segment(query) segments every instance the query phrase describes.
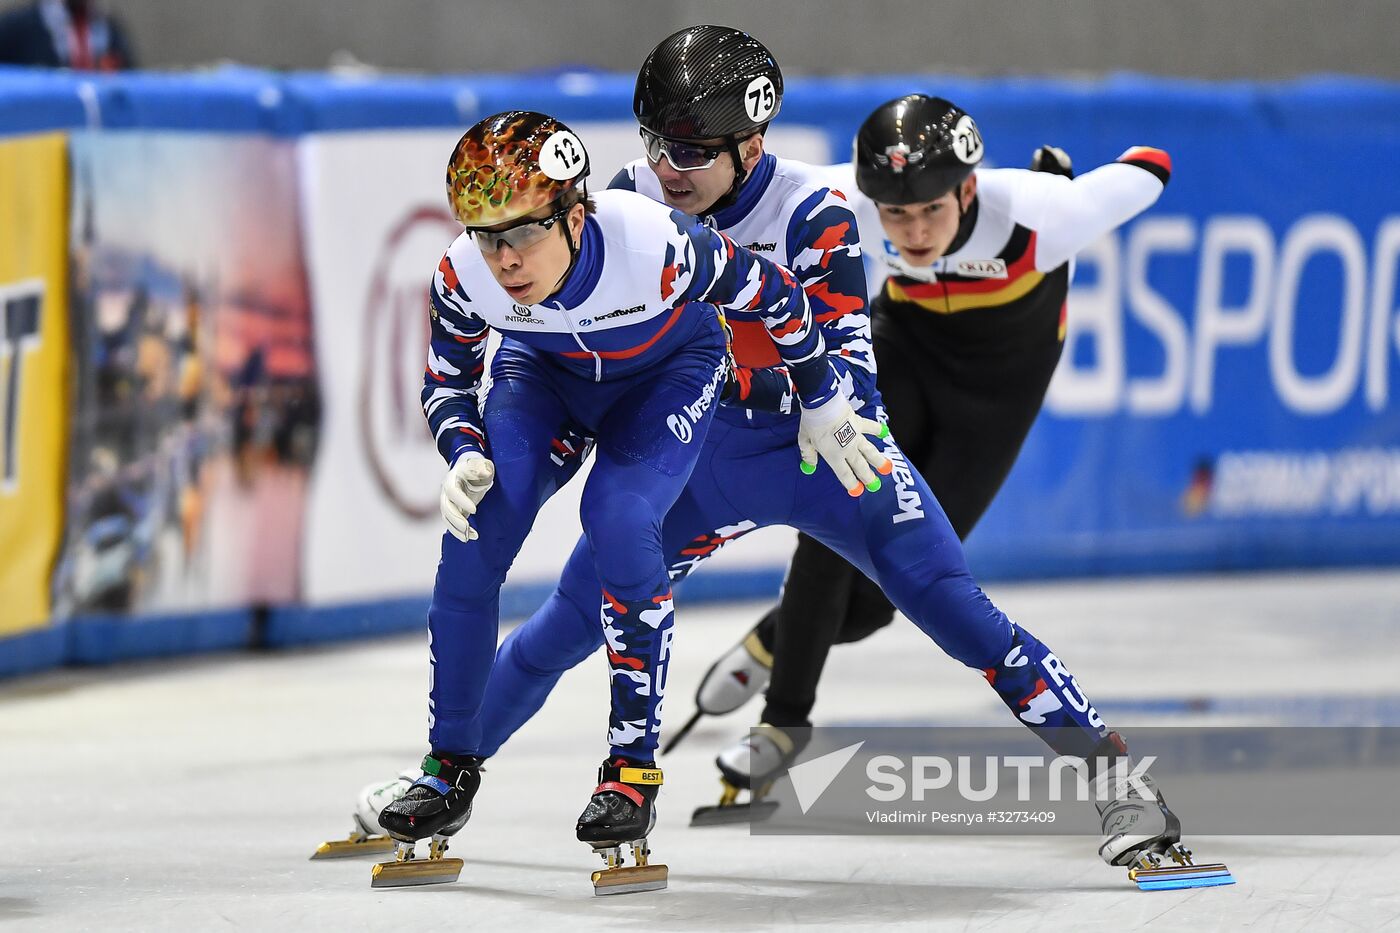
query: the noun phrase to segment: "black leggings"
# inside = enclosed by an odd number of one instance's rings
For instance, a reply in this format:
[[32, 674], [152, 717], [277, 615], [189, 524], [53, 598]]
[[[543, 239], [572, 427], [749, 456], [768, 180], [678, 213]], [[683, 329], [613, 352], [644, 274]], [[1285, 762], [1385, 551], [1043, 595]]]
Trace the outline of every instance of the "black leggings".
[[[1017, 322], [1033, 329], [1006, 346], [980, 346], [974, 352], [934, 342], [902, 321], [878, 300], [873, 344], [878, 366], [878, 383], [894, 437], [933, 490], [960, 539], [965, 539], [990, 504], [1006, 478], [1037, 415], [1061, 352], [1058, 308], [1048, 308], [1033, 320]], [[806, 727], [830, 645], [859, 641], [891, 622], [895, 609], [876, 584], [817, 541], [800, 534], [779, 602], [758, 624], [759, 637], [775, 658], [762, 721], [781, 726]]]

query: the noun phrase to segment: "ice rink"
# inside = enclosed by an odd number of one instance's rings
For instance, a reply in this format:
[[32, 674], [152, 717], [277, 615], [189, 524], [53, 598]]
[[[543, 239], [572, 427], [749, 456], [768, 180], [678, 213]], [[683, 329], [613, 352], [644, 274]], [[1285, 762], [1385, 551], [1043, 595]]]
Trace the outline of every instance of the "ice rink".
[[[747, 726], [757, 709], [706, 722], [668, 758], [653, 859], [671, 867], [667, 891], [595, 899], [588, 879], [598, 860], [572, 836], [604, 749], [608, 679], [600, 656], [567, 675], [549, 704], [489, 765], [471, 822], [450, 853], [468, 860], [460, 882], [432, 888], [371, 890], [369, 860], [307, 861], [317, 842], [344, 834], [355, 791], [420, 759], [424, 748], [426, 660], [423, 638], [415, 636], [289, 653], [221, 656], [43, 675], [0, 684], [0, 774], [5, 845], [0, 856], [0, 925], [25, 930], [599, 929], [692, 930], [782, 928], [1041, 929], [1400, 930], [1400, 838], [1193, 838], [1199, 859], [1229, 863], [1239, 884], [1223, 888], [1143, 894], [1098, 860], [1091, 837], [750, 837], [743, 827], [688, 829], [690, 810], [717, 798], [713, 753]], [[1115, 729], [1211, 716], [1211, 722], [1400, 723], [1400, 572], [1362, 572], [989, 586], [992, 598], [1060, 653]], [[1007, 714], [979, 676], [946, 659], [902, 619], [870, 640], [834, 651], [815, 718], [818, 723], [1005, 723]], [[700, 673], [761, 613], [760, 604], [686, 606], [681, 599], [666, 714], [674, 728], [688, 717]], [[1157, 699], [1192, 700], [1208, 712], [1165, 718]]]

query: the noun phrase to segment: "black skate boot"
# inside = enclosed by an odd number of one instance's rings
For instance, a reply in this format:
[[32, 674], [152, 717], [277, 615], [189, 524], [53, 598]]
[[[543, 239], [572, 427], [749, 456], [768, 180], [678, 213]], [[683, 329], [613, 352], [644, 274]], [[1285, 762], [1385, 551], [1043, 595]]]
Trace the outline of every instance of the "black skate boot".
[[[721, 773], [722, 795], [718, 805], [698, 808], [692, 814], [691, 826], [709, 826], [762, 821], [768, 818], [776, 811], [778, 804], [765, 798], [776, 780], [784, 774], [805, 744], [805, 738], [811, 733], [806, 729], [788, 731], [767, 723], [762, 723], [739, 740], [723, 749], [715, 760]], [[747, 802], [737, 802], [740, 791], [747, 791], [749, 796]]]
[[[471, 756], [453, 756], [431, 753], [423, 761], [423, 776], [416, 780], [403, 796], [384, 807], [379, 816], [379, 824], [395, 841], [395, 861], [377, 864], [373, 870], [372, 887], [421, 885], [456, 881], [464, 864], [461, 859], [444, 858], [450, 837], [463, 827], [470, 817], [473, 799], [479, 787], [482, 759]], [[428, 860], [414, 860], [416, 840], [431, 837]]]
[[1142, 890], [1161, 890], [1234, 884], [1234, 878], [1224, 864], [1198, 864], [1193, 861], [1193, 853], [1181, 843], [1181, 826], [1178, 818], [1167, 806], [1152, 777], [1126, 754], [1126, 745], [1116, 732], [1110, 734], [1101, 748], [1106, 754], [1092, 784], [1101, 821], [1102, 839], [1098, 854], [1110, 865], [1128, 867], [1130, 879]]
[[[655, 799], [663, 782], [662, 771], [652, 762], [635, 762], [619, 757], [604, 761], [599, 770], [599, 783], [576, 825], [577, 838], [591, 846], [605, 861], [608, 868], [591, 873], [596, 895], [638, 892], [664, 889], [667, 885], [667, 866], [648, 864], [650, 852], [646, 838], [656, 823]], [[621, 847], [624, 843], [630, 845], [636, 865], [623, 867]]]

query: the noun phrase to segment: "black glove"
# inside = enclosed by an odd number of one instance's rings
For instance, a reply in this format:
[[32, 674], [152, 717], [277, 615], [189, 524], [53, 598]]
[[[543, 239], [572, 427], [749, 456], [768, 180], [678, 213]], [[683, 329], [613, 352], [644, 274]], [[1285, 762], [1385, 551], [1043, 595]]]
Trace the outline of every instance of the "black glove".
[[1044, 145], [1034, 151], [1029, 168], [1034, 171], [1060, 175], [1073, 179], [1074, 175], [1071, 159], [1065, 151], [1057, 147]]

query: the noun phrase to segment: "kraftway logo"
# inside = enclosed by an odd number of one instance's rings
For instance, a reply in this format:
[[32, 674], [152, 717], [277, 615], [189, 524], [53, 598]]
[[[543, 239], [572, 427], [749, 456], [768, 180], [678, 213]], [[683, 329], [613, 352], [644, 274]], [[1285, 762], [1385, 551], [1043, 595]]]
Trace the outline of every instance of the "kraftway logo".
[[605, 314], [600, 315], [594, 318], [584, 318], [579, 322], [580, 326], [586, 327], [598, 322], [639, 313], [646, 310], [646, 304], [640, 304], [640, 305], [614, 310]]
[[667, 426], [682, 444], [688, 444], [694, 438], [693, 426], [700, 420], [712, 404], [727, 373], [727, 361], [721, 361], [716, 368], [713, 378], [702, 390], [696, 401], [683, 407], [682, 412], [669, 415], [666, 420]]
[[[1021, 802], [1033, 800], [1031, 772], [1043, 768], [1050, 801], [1066, 800], [1064, 784], [1067, 773], [1074, 775], [1073, 799], [1080, 801], [1122, 799], [1132, 796], [1155, 800], [1156, 794], [1144, 777], [1157, 758], [1149, 755], [1134, 763], [1130, 771], [1111, 782], [1091, 780], [1088, 760], [1071, 756], [1007, 755], [972, 756], [963, 754], [953, 759], [936, 755], [915, 755], [905, 759], [891, 754], [872, 755], [865, 763], [865, 797], [883, 804], [905, 799], [923, 803], [928, 792], [952, 789], [965, 801], [986, 802], [1001, 793], [1000, 774], [1003, 766], [1015, 772], [1016, 799]], [[864, 740], [791, 766], [787, 771], [801, 813], [807, 814], [865, 744]], [[1096, 773], [1106, 773], [1110, 759], [1098, 759]], [[886, 822], [867, 813], [870, 822]], [[974, 763], [974, 758], [982, 758], [980, 770]]]
[[914, 519], [924, 519], [921, 498], [909, 466], [901, 450], [890, 435], [884, 442], [883, 451], [891, 461], [892, 465], [891, 477], [895, 485], [897, 511], [891, 518], [892, 524], [898, 524]]
[[774, 252], [777, 248], [777, 242], [760, 242], [756, 241], [744, 245], [743, 248], [752, 252]]

